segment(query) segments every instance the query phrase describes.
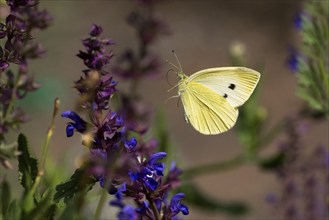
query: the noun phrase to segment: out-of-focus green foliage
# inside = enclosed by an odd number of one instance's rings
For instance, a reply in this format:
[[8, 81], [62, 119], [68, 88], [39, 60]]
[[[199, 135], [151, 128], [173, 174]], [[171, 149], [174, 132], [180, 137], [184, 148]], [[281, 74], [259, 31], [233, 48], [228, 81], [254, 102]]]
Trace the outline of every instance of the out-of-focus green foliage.
[[201, 190], [195, 185], [192, 183], [186, 183], [177, 189], [177, 191], [185, 193], [189, 197], [185, 199], [189, 204], [201, 209], [202, 209], [208, 212], [223, 212], [223, 213], [236, 216], [245, 214], [248, 210], [248, 206], [244, 203], [239, 201], [235, 202], [230, 201], [220, 201], [216, 199], [211, 197], [211, 195], [208, 195]]
[[298, 71], [297, 76], [299, 84], [297, 91], [297, 94], [308, 103], [311, 108], [324, 114], [329, 118], [329, 39], [329, 1], [308, 1], [305, 5], [305, 13], [301, 15], [301, 29], [302, 43], [300, 47], [300, 56], [298, 56]]

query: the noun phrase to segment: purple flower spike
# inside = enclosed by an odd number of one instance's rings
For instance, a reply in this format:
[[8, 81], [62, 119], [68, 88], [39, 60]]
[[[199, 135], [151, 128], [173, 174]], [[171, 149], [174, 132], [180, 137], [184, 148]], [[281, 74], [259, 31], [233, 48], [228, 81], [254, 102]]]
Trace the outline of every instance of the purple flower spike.
[[73, 136], [74, 132], [74, 130], [76, 130], [81, 133], [82, 133], [87, 130], [86, 129], [87, 124], [79, 115], [72, 111], [66, 111], [61, 114], [62, 117], [68, 118], [74, 121], [75, 122], [69, 122], [67, 126], [66, 131], [67, 137], [69, 137]]
[[102, 29], [100, 26], [94, 25], [93, 25], [90, 33], [90, 37], [82, 41], [86, 49], [86, 52], [82, 51], [78, 51], [80, 52], [76, 55], [83, 60], [85, 65], [91, 70], [97, 70], [104, 75], [108, 72], [103, 71], [103, 67], [109, 63], [111, 58], [113, 57], [112, 51], [108, 51], [107, 52], [106, 47], [115, 43], [112, 40], [108, 39], [103, 39], [105, 40], [99, 39], [99, 37], [102, 33]]

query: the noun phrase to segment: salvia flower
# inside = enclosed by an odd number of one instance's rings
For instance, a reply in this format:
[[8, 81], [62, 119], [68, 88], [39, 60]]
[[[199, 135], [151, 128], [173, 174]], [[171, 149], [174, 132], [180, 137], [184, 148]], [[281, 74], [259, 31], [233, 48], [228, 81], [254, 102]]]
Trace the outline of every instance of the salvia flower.
[[70, 119], [74, 122], [68, 122], [66, 129], [66, 133], [67, 137], [69, 137], [73, 136], [74, 132], [74, 130], [78, 131], [78, 132], [82, 133], [87, 130], [86, 124], [87, 126], [87, 122], [84, 121], [79, 115], [72, 111], [66, 111], [61, 114], [62, 117], [65, 117]]
[[[84, 77], [75, 82], [75, 88], [79, 91], [81, 100], [80, 104], [83, 110], [88, 110], [89, 122], [85, 121], [76, 113], [72, 111], [63, 112], [61, 116], [73, 120], [67, 124], [66, 133], [68, 137], [72, 136], [76, 130], [85, 136], [89, 136], [90, 140], [88, 144], [90, 155], [85, 165], [89, 174], [99, 181], [100, 186], [106, 190], [110, 195], [114, 195], [115, 199], [110, 202], [111, 205], [119, 208], [118, 219], [154, 219], [160, 215], [163, 215], [167, 204], [170, 210], [167, 216], [174, 216], [181, 212], [186, 215], [189, 212], [186, 206], [179, 203], [183, 197], [181, 194], [173, 197], [171, 203], [166, 200], [170, 190], [179, 184], [178, 176], [180, 172], [174, 168], [170, 172], [172, 177], [168, 178], [164, 177], [165, 164], [161, 161], [168, 155], [164, 152], [156, 152], [157, 142], [153, 140], [145, 141], [140, 133], [133, 132], [132, 126], [127, 122], [125, 117], [121, 113], [126, 111], [114, 112], [110, 107], [110, 100], [116, 91], [116, 83], [105, 67], [109, 63], [112, 56], [112, 52], [106, 52], [105, 47], [113, 44], [111, 40], [99, 40], [103, 30], [100, 26], [93, 25], [90, 32], [90, 38], [83, 40], [83, 44], [86, 48], [86, 52], [80, 52], [78, 55], [84, 62], [88, 69], [84, 70]], [[129, 199], [135, 201], [135, 206], [125, 204], [124, 199]]]
[[185, 196], [185, 194], [183, 193], [178, 193], [171, 197], [170, 203], [166, 204], [164, 207], [163, 220], [167, 220], [178, 219], [177, 216], [180, 213], [184, 214], [182, 215], [187, 215], [189, 214], [189, 210], [187, 206], [181, 203], [181, 201]]
[[20, 64], [23, 63], [27, 64], [26, 59], [39, 58], [44, 52], [40, 44], [32, 40], [31, 33], [34, 29], [44, 29], [48, 27], [52, 22], [52, 17], [44, 10], [40, 11], [37, 6], [38, 1], [27, 0], [25, 1], [12, 0], [7, 2], [11, 10], [9, 14], [6, 19], [5, 24], [0, 23], [0, 39], [5, 39], [4, 47], [0, 47], [0, 69], [3, 71], [8, 68], [10, 63]]
[[[0, 51], [0, 76], [1, 80], [0, 85], [1, 96], [0, 94], [1, 107], [4, 111], [5, 118], [1, 119], [0, 126], [2, 131], [8, 131], [10, 127], [18, 127], [20, 123], [26, 120], [27, 116], [21, 110], [13, 108], [9, 108], [9, 103], [14, 99], [21, 99], [25, 97], [27, 93], [35, 90], [40, 86], [34, 81], [34, 77], [28, 74], [28, 60], [39, 58], [45, 51], [40, 43], [33, 39], [32, 35], [33, 29], [44, 29], [50, 25], [52, 19], [46, 10], [40, 11], [37, 6], [38, 1], [34, 0], [6, 0], [9, 10], [4, 23], [0, 23], [0, 38], [1, 42]], [[18, 64], [18, 71], [15, 73], [9, 69], [11, 64]], [[42, 22], [44, 26], [37, 25]], [[18, 115], [20, 115], [21, 120], [18, 120]]]
[[115, 43], [110, 39], [101, 39], [100, 36], [103, 31], [101, 27], [93, 24], [90, 34], [89, 32], [90, 37], [83, 40], [82, 42], [86, 50], [87, 51], [81, 51], [76, 55], [81, 58], [88, 69], [84, 70], [84, 78], [82, 77], [77, 81], [75, 83], [75, 87], [79, 92], [81, 96], [81, 104], [83, 108], [90, 108], [96, 111], [99, 111], [108, 109], [108, 101], [113, 94], [116, 90], [115, 86], [117, 84], [109, 74], [105, 67], [110, 63], [110, 61], [113, 55], [112, 51], [107, 49], [107, 47], [112, 45]]
[[112, 57], [113, 56], [112, 51], [108, 51], [107, 52], [106, 47], [114, 44], [113, 40], [107, 39], [101, 39], [97, 38], [101, 35], [102, 31], [102, 28], [94, 24], [90, 33], [90, 37], [84, 40], [83, 39], [83, 44], [85, 47], [86, 51], [81, 51], [76, 55], [83, 60], [85, 65], [90, 69], [93, 70], [97, 70], [99, 71], [103, 69], [105, 65], [107, 65]]

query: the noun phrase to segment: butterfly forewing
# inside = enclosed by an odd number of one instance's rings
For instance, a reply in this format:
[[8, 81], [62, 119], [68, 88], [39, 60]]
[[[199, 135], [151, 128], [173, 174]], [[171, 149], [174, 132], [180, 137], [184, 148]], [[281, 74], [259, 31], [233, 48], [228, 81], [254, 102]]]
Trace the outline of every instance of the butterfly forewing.
[[216, 134], [224, 132], [231, 128], [235, 123], [237, 119], [238, 115], [238, 110], [231, 105], [226, 99], [215, 91], [206, 86], [199, 83], [192, 81], [194, 82], [182, 83], [179, 88], [185, 112], [185, 116], [194, 128], [198, 131], [203, 134]]
[[223, 97], [231, 106], [236, 107], [240, 106], [246, 102], [249, 98], [256, 86], [258, 82], [260, 77], [260, 73], [251, 69], [243, 67], [221, 67], [219, 68], [212, 68], [203, 70], [196, 73], [189, 77], [187, 81], [187, 84], [194, 82], [199, 84], [212, 90], [216, 93]]

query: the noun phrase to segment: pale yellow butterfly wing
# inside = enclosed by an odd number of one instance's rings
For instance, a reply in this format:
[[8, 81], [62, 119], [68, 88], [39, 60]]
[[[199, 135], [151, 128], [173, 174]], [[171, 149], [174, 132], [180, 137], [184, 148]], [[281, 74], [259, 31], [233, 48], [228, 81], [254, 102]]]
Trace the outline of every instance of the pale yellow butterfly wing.
[[187, 79], [187, 84], [194, 82], [213, 90], [215, 92], [226, 99], [229, 104], [234, 107], [239, 107], [247, 101], [254, 90], [258, 82], [260, 77], [260, 73], [254, 70], [248, 68], [242, 67], [220, 67], [218, 68], [211, 68], [200, 71], [194, 74]]
[[188, 122], [198, 131], [203, 134], [218, 134], [226, 131], [230, 129], [235, 123], [237, 119], [238, 115], [238, 110], [231, 105], [226, 99], [213, 90], [205, 86], [195, 82], [191, 82], [187, 83], [183, 82], [179, 85], [180, 96], [184, 107], [185, 112], [185, 116]]

